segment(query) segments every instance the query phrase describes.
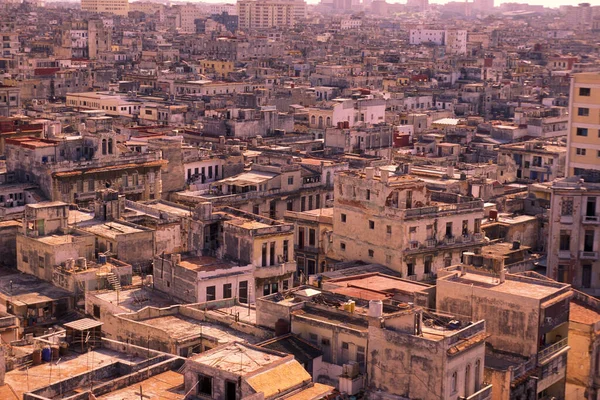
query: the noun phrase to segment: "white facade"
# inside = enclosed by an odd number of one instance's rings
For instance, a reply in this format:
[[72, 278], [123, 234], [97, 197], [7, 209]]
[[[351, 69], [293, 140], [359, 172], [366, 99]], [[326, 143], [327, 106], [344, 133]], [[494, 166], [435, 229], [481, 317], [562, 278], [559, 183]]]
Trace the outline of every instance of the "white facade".
[[466, 54], [467, 50], [467, 30], [443, 30], [421, 29], [410, 30], [410, 45], [418, 45], [426, 43], [432, 43], [438, 45], [442, 45], [446, 46], [446, 52], [450, 54]]
[[128, 0], [81, 0], [81, 8], [83, 11], [87, 11], [99, 13], [109, 13], [117, 15], [126, 16], [128, 15], [129, 8], [129, 4]]
[[415, 30], [410, 30], [410, 45], [419, 45], [425, 43], [431, 42], [438, 45], [442, 45], [445, 44], [445, 31], [443, 30], [417, 29], [413, 29]]
[[241, 0], [237, 2], [237, 7], [239, 20], [238, 24], [240, 29], [261, 29], [283, 27], [292, 27], [306, 18], [306, 2], [303, 0]]

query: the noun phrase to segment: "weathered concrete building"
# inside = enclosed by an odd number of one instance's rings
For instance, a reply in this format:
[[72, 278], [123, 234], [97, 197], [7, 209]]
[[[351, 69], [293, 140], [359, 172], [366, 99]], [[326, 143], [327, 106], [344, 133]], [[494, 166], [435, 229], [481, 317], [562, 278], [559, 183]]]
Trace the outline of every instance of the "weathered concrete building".
[[367, 301], [351, 295], [336, 294], [304, 286], [286, 294], [275, 294], [257, 300], [257, 324], [267, 327], [287, 325], [292, 332], [321, 350], [323, 354], [321, 367], [312, 374], [316, 381], [334, 385], [342, 392], [352, 395], [366, 389], [370, 398], [383, 399], [390, 397], [434, 399], [445, 398], [490, 399], [491, 387], [483, 383], [484, 342], [486, 337], [484, 321], [470, 323], [455, 321], [449, 324], [450, 318], [427, 313], [406, 303], [376, 300]]
[[483, 201], [447, 193], [427, 191], [425, 182], [408, 174], [395, 174], [382, 167], [377, 176], [374, 168], [369, 167], [364, 172], [350, 171], [336, 174], [334, 202], [332, 258], [343, 260], [359, 260], [378, 263], [400, 272], [402, 276], [417, 280], [433, 279], [439, 269], [460, 261], [463, 252], [478, 250], [483, 244], [483, 236], [481, 232], [481, 223], [483, 216]]
[[575, 288], [591, 295], [600, 295], [600, 199], [600, 183], [583, 181], [578, 177], [573, 177], [553, 182], [549, 221], [548, 256], [547, 275], [557, 281], [571, 284]]
[[294, 249], [298, 272], [301, 276], [301, 281], [305, 281], [311, 275], [322, 272], [326, 269], [326, 260], [333, 232], [333, 208], [322, 208], [303, 212], [286, 211], [284, 215], [285, 222], [294, 223]]
[[503, 399], [521, 396], [528, 398], [541, 398], [548, 397], [565, 398], [565, 389], [567, 365], [569, 323], [570, 285], [506, 273], [502, 259], [494, 259], [493, 265], [486, 269], [471, 266], [471, 260], [468, 256], [465, 264], [448, 268], [438, 277], [436, 296], [437, 311], [463, 315], [471, 315], [473, 319], [485, 318], [488, 335], [485, 365], [485, 377], [493, 386], [493, 399]]
[[96, 191], [100, 188], [111, 187], [133, 200], [149, 200], [160, 197], [162, 191], [161, 168], [165, 163], [161, 158], [160, 152], [151, 152], [140, 154], [118, 144], [121, 139], [112, 129], [111, 117], [92, 117], [87, 120], [86, 127], [79, 137], [56, 139], [38, 139], [32, 138], [10, 139], [6, 140], [7, 169], [14, 173], [18, 181], [36, 183], [48, 199], [70, 203], [86, 204], [96, 196]]

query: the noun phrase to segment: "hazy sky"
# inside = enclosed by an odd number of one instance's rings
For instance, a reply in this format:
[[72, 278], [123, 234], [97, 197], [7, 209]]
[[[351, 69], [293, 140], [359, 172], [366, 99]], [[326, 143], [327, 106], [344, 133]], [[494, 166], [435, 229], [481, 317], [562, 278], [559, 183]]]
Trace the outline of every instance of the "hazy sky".
[[[587, 2], [594, 6], [600, 6], [600, 0], [495, 0], [495, 5], [498, 6], [503, 3], [528, 3], [534, 5], [543, 5], [547, 7], [558, 7], [561, 5], [576, 5], [583, 2]], [[431, 3], [443, 4], [449, 1], [456, 1], [454, 0], [429, 0], [430, 4]], [[406, 0], [385, 0], [389, 3], [406, 3]], [[311, 4], [319, 3], [319, 0], [305, 0]], [[226, 0], [203, 0], [209, 2], [220, 2]], [[465, 1], [463, 0], [456, 0], [459, 1]]]

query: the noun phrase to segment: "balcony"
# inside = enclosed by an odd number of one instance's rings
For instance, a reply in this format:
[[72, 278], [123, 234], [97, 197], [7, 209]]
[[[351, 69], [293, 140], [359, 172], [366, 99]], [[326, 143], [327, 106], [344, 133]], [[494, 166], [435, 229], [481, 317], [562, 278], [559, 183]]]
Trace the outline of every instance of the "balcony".
[[317, 254], [321, 251], [320, 250], [318, 247], [310, 246], [302, 245], [304, 246], [294, 245], [294, 248], [295, 252], [308, 253]]
[[413, 241], [409, 242], [409, 249], [413, 250], [418, 249], [419, 249], [419, 242], [417, 241]]
[[569, 260], [572, 258], [570, 250], [559, 250], [558, 253], [558, 258], [561, 259], [565, 260]]
[[588, 216], [586, 215], [582, 217], [582, 224], [587, 225], [599, 225], [600, 223], [600, 217], [598, 216]]
[[481, 233], [474, 233], [473, 236], [473, 240], [475, 241], [479, 241], [483, 240], [483, 234]]
[[143, 192], [145, 189], [144, 185], [135, 185], [131, 186], [124, 186], [121, 188], [123, 193], [128, 193]]
[[290, 261], [288, 262], [280, 263], [278, 264], [267, 266], [256, 267], [254, 271], [254, 277], [259, 279], [263, 279], [283, 276], [283, 275], [295, 273], [296, 269], [296, 261]]
[[568, 340], [569, 339], [565, 338], [557, 342], [550, 345], [538, 352], [538, 366], [543, 364], [560, 352], [568, 348]]
[[408, 275], [406, 278], [406, 279], [414, 281], [417, 281], [417, 275]]
[[579, 256], [580, 259], [583, 260], [598, 260], [598, 252], [596, 251], [580, 251]]
[[463, 234], [461, 238], [462, 242], [462, 243], [466, 243], [470, 242], [472, 237], [470, 236], [472, 235], [467, 234]]
[[450, 245], [452, 245], [456, 243], [456, 241], [455, 237], [451, 236], [453, 237], [446, 237], [444, 240], [445, 244]]
[[437, 240], [435, 239], [427, 239], [425, 242], [425, 246], [428, 248], [432, 248], [436, 246], [437, 244]]
[[466, 400], [484, 400], [491, 399], [492, 393], [492, 385], [487, 385], [475, 393], [467, 397], [466, 396]]

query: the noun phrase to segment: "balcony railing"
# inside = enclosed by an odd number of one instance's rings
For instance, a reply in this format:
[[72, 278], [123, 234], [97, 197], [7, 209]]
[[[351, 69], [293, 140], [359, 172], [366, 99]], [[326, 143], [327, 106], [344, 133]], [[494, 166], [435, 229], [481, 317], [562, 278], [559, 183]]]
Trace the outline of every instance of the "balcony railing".
[[558, 258], [561, 259], [570, 259], [572, 258], [570, 250], [559, 250], [558, 253]]
[[583, 260], [598, 260], [598, 252], [596, 251], [580, 251], [579, 258]]
[[587, 216], [587, 215], [582, 217], [582, 224], [593, 225], [595, 225], [600, 224], [600, 217], [598, 216]]
[[414, 281], [417, 281], [417, 275], [408, 275], [406, 278], [406, 279]]
[[431, 248], [436, 246], [437, 244], [437, 240], [435, 239], [428, 239], [425, 241], [425, 245], [427, 248]]
[[542, 364], [558, 352], [565, 348], [568, 344], [568, 340], [569, 339], [565, 338], [557, 342], [548, 346], [542, 350], [538, 352], [538, 364]]
[[487, 385], [475, 393], [465, 398], [468, 400], [486, 400], [491, 398], [492, 392], [492, 385]]

